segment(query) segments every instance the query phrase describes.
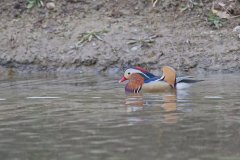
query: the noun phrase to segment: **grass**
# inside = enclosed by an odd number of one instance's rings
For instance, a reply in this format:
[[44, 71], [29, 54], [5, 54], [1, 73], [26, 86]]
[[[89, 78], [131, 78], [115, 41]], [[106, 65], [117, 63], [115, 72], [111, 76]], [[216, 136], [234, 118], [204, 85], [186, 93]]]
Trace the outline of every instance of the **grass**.
[[101, 31], [94, 31], [81, 33], [78, 38], [79, 38], [79, 43], [82, 44], [86, 42], [89, 42], [93, 40], [93, 39], [97, 39], [101, 41], [103, 41], [103, 40], [100, 36], [103, 34], [108, 32], [107, 30], [103, 30]]
[[158, 0], [152, 0], [152, 6], [155, 7], [158, 2]]
[[150, 36], [146, 38], [140, 39], [136, 39], [132, 38], [128, 40], [130, 41], [126, 44], [133, 45], [140, 45], [140, 47], [148, 46], [147, 47], [153, 46], [151, 45], [155, 43], [155, 39], [160, 35], [152, 35], [154, 36]]
[[101, 37], [103, 34], [108, 32], [108, 31], [104, 29], [105, 30], [97, 31], [91, 31], [82, 33], [78, 36], [78, 40], [80, 40], [70, 48], [73, 48], [77, 50], [78, 49], [87, 43], [92, 41], [96, 39], [97, 40], [104, 41]]
[[218, 29], [223, 25], [222, 19], [216, 15], [211, 11], [209, 11], [208, 15], [208, 19], [207, 17], [209, 24], [210, 22], [210, 26], [211, 25]]
[[39, 7], [44, 6], [43, 1], [44, 0], [27, 0], [27, 8], [30, 9], [31, 9], [37, 6]]

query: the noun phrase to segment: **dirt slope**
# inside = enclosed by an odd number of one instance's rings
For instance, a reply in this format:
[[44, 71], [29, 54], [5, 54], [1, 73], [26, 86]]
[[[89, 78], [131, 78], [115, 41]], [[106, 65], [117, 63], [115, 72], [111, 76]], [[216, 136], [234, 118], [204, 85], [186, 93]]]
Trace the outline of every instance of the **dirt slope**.
[[[25, 0], [2, 0], [0, 4], [0, 65], [9, 68], [16, 70], [32, 71], [39, 70], [50, 71], [79, 70], [88, 71], [93, 70], [100, 71], [121, 69], [131, 65], [139, 65], [154, 71], [158, 72], [163, 65], [169, 65], [175, 68], [179, 71], [199, 73], [200, 72], [240, 72], [240, 41], [237, 35], [233, 32], [233, 28], [239, 24], [239, 18], [233, 18], [225, 22], [220, 29], [215, 29], [208, 24], [207, 17], [208, 11], [212, 4], [212, 1], [203, 2], [203, 6], [197, 5], [181, 13], [179, 9], [189, 1], [177, 1], [179, 2], [172, 1], [160, 0], [153, 9], [151, 1], [143, 0], [134, 1], [130, 2], [126, 0], [115, 1], [111, 0], [94, 1], [74, 0], [59, 0], [55, 2], [56, 7], [52, 10], [48, 10], [46, 7], [27, 10]], [[89, 42], [80, 35], [86, 32], [92, 32], [86, 36]]]

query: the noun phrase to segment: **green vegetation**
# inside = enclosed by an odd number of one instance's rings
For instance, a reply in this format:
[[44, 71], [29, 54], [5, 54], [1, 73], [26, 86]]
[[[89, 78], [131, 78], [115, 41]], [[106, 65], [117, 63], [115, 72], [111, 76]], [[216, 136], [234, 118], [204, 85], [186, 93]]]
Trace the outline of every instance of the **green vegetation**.
[[27, 8], [30, 9], [31, 9], [37, 6], [40, 7], [44, 5], [42, 0], [27, 0]]
[[93, 40], [93, 39], [97, 39], [101, 41], [103, 41], [103, 39], [99, 36], [101, 35], [108, 32], [107, 30], [103, 30], [101, 31], [94, 31], [81, 33], [78, 38], [79, 38], [79, 43], [82, 44], [86, 42], [89, 42]]
[[211, 11], [208, 13], [208, 21], [210, 24], [211, 25], [218, 29], [219, 28], [223, 25], [222, 19]]
[[108, 31], [104, 29], [105, 30], [97, 31], [93, 31], [81, 33], [78, 37], [78, 41], [79, 40], [76, 44], [74, 44], [73, 48], [76, 49], [80, 48], [81, 47], [88, 42], [90, 42], [95, 39], [102, 41], [104, 41], [101, 37], [104, 33], [108, 33]]

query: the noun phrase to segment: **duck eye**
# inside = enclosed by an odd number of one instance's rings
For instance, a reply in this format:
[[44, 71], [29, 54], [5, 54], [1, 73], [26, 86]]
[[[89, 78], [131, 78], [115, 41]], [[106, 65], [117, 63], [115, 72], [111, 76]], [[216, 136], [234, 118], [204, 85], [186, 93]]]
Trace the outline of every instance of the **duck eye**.
[[130, 75], [130, 72], [128, 72], [128, 75]]

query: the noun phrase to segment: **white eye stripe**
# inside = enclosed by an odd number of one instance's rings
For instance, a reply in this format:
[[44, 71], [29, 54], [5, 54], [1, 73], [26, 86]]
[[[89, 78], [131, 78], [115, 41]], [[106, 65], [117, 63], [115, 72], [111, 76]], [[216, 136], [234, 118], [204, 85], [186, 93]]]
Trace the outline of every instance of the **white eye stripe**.
[[133, 73], [140, 73], [144, 75], [145, 77], [150, 78], [149, 76], [148, 76], [144, 73], [136, 69], [134, 69], [130, 68], [132, 69], [127, 69], [125, 72], [126, 75], [130, 75], [128, 73], [132, 74]]

